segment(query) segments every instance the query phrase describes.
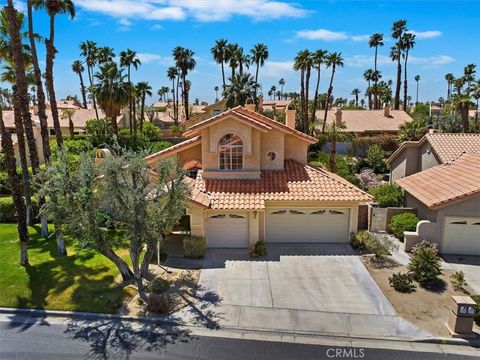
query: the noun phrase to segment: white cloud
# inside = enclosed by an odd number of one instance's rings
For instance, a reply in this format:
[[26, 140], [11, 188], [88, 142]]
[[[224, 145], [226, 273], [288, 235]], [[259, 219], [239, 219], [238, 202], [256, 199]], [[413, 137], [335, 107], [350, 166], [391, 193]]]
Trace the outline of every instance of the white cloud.
[[159, 24], [156, 24], [154, 25], [149, 29], [154, 30], [162, 30], [163, 28], [163, 26]]
[[137, 53], [137, 57], [138, 57], [142, 64], [157, 63], [164, 65], [169, 65], [173, 64], [173, 60], [171, 57], [167, 56], [162, 56], [157, 54], [147, 53]]
[[282, 18], [286, 17], [291, 18], [306, 16], [309, 12], [297, 5], [275, 0], [224, 0], [220, 1], [216, 0], [77, 0], [76, 4], [83, 9], [94, 12], [98, 12], [116, 18], [121, 18], [151, 20], [184, 20], [189, 17], [202, 22], [225, 21], [229, 19], [233, 16], [245, 16], [257, 21]]
[[416, 37], [416, 39], [431, 39], [436, 38], [442, 36], [442, 31], [432, 30], [420, 32], [412, 30], [408, 31], [408, 32], [415, 35]]
[[[425, 68], [432, 67], [436, 67], [448, 64], [455, 61], [453, 57], [446, 55], [438, 55], [427, 57], [418, 57], [409, 55], [409, 64], [421, 65]], [[368, 68], [373, 68], [374, 60], [374, 56], [364, 55], [356, 55], [351, 57], [345, 58], [345, 66]], [[393, 63], [389, 57], [384, 55], [379, 55], [377, 59], [377, 65], [382, 66], [393, 64]]]
[[315, 30], [302, 30], [296, 32], [296, 36], [300, 38], [311, 40], [335, 41], [348, 39], [348, 35], [344, 32], [336, 32], [324, 29], [319, 29]]
[[27, 11], [27, 6], [25, 1], [15, 0], [13, 2], [14, 6], [19, 12], [23, 12], [26, 13]]
[[351, 40], [355, 42], [359, 42], [368, 41], [371, 35], [353, 35], [352, 37], [351, 35]]
[[282, 77], [286, 77], [290, 73], [294, 73], [293, 67], [294, 61], [266, 61], [264, 66], [260, 70], [260, 78], [271, 78], [278, 79]]
[[123, 19], [118, 20], [118, 23], [123, 26], [126, 27], [130, 27], [132, 24], [133, 23], [129, 20], [125, 18], [121, 18]]

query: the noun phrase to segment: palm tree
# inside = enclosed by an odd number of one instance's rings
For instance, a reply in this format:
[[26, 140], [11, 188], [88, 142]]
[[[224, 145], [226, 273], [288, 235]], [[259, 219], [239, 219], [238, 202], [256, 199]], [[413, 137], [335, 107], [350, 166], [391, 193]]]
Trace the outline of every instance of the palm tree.
[[264, 44], [262, 43], [258, 43], [250, 50], [252, 63], [256, 64], [255, 82], [258, 84], [259, 67], [264, 66], [265, 61], [268, 59], [269, 55], [268, 47]]
[[222, 77], [223, 91], [225, 90], [226, 84], [225, 79], [224, 64], [226, 60], [226, 56], [228, 44], [228, 41], [225, 39], [219, 39], [215, 41], [215, 46], [211, 48], [211, 52], [216, 63], [221, 65]]
[[351, 95], [354, 95], [355, 97], [355, 106], [359, 107], [358, 106], [358, 101], [359, 95], [361, 92], [358, 88], [354, 88], [356, 89], [352, 90]]
[[480, 110], [479, 108], [480, 92], [480, 80], [478, 80], [470, 86], [469, 91], [470, 92], [472, 97], [476, 100], [476, 107], [475, 118], [477, 129], [478, 130], [478, 114]]
[[301, 107], [302, 131], [307, 132], [308, 130], [308, 96], [309, 80], [310, 76], [311, 68], [313, 64], [312, 55], [307, 49], [298, 52], [295, 58], [293, 67], [295, 71], [301, 70], [301, 91], [300, 95]]
[[455, 79], [453, 74], [449, 73], [448, 72], [445, 76], [445, 80], [446, 80], [448, 85], [447, 92], [447, 100], [450, 100], [451, 98], [451, 94], [452, 84]]
[[273, 99], [275, 102], [276, 98], [276, 91], [277, 89], [275, 85], [272, 85], [270, 89], [270, 93], [271, 92], [273, 96]]
[[75, 110], [73, 109], [65, 109], [62, 111], [61, 118], [64, 119], [68, 119], [69, 121], [69, 128], [70, 138], [73, 139], [74, 139], [74, 126], [73, 121], [72, 119], [75, 112]]
[[68, 14], [72, 20], [75, 16], [75, 6], [72, 0], [34, 0], [33, 4], [36, 9], [41, 9], [45, 8], [50, 20], [50, 31], [49, 38], [45, 40], [46, 44], [46, 69], [45, 73], [46, 87], [50, 102], [53, 121], [57, 143], [57, 146], [62, 147], [63, 143], [58, 111], [54, 86], [54, 80], [53, 69], [55, 56], [57, 51], [54, 46], [55, 30], [55, 16], [58, 14]]
[[184, 48], [178, 47], [173, 50], [172, 54], [174, 59], [176, 63], [176, 67], [180, 70], [180, 75], [182, 79], [183, 89], [183, 98], [184, 102], [183, 105], [185, 113], [185, 119], [189, 120], [190, 117], [189, 112], [189, 87], [187, 84], [186, 76], [188, 75], [188, 72], [194, 70], [196, 65], [196, 61], [194, 57], [195, 54], [192, 50]]
[[231, 108], [239, 105], [244, 106], [249, 100], [253, 103], [255, 99], [255, 95], [258, 85], [255, 81], [252, 75], [248, 74], [238, 74], [233, 78], [229, 79], [230, 83], [227, 87], [224, 96], [226, 100], [226, 104], [227, 108]]
[[458, 93], [452, 97], [452, 105], [460, 114], [462, 121], [462, 127], [464, 132], [469, 132], [469, 110], [470, 108], [473, 104], [471, 100], [470, 101], [470, 96], [471, 95]]
[[[36, 40], [38, 40], [38, 36], [33, 29], [33, 21], [32, 0], [27, 0], [28, 28], [28, 32], [30, 43], [30, 51], [32, 59], [33, 72], [35, 80], [35, 86], [37, 94], [37, 102], [38, 114], [40, 125], [42, 144], [42, 148], [45, 161], [48, 163], [50, 158], [51, 153], [49, 141], [49, 136], [46, 111], [46, 100], [42, 82], [42, 75], [39, 64], [36, 48]], [[48, 226], [42, 226], [42, 235], [48, 236]]]
[[97, 50], [97, 62], [100, 64], [113, 61], [115, 57], [114, 49], [107, 46], [103, 47], [99, 47]]
[[403, 34], [401, 42], [402, 44], [402, 48], [404, 52], [402, 56], [403, 56], [404, 60], [404, 101], [403, 108], [404, 106], [404, 111], [407, 111], [407, 99], [408, 95], [407, 74], [407, 67], [409, 51], [411, 49], [415, 46], [415, 35], [407, 32]]
[[416, 75], [414, 79], [415, 79], [416, 83], [416, 106], [418, 103], [419, 87], [420, 75]]
[[318, 104], [318, 96], [320, 80], [321, 69], [321, 65], [325, 62], [325, 57], [329, 51], [325, 50], [316, 50], [312, 55], [312, 61], [313, 67], [317, 69], [317, 79], [316, 83], [314, 99], [312, 113], [310, 121], [312, 125], [315, 122], [317, 106]]
[[[168, 79], [172, 81], [172, 94], [173, 98], [174, 116], [174, 121], [175, 125], [178, 125], [178, 117], [177, 112], [178, 114], [176, 102], [175, 85], [175, 81], [177, 80], [178, 72], [177, 68], [175, 67], [169, 67], [167, 71], [167, 75]], [[177, 92], [177, 97], [178, 95], [178, 91]], [[177, 89], [178, 90], [178, 86]]]
[[95, 78], [99, 81], [94, 86], [94, 94], [96, 97], [100, 106], [103, 110], [105, 114], [111, 121], [113, 133], [117, 136], [118, 132], [117, 117], [120, 115], [122, 107], [128, 104], [131, 97], [131, 82], [125, 81], [127, 76], [123, 74], [123, 69], [118, 69], [117, 64], [113, 62], [108, 62], [101, 65], [98, 73], [95, 74]]
[[331, 67], [332, 69], [331, 77], [329, 87], [327, 93], [327, 98], [323, 124], [322, 127], [322, 133], [325, 133], [325, 128], [326, 124], [329, 105], [329, 102], [332, 95], [333, 89], [333, 81], [335, 73], [336, 67], [343, 67], [343, 58], [341, 53], [334, 52], [327, 55], [325, 61], [326, 67], [329, 68]]
[[371, 93], [372, 95], [371, 88], [371, 81], [373, 81], [374, 77], [374, 70], [370, 69], [366, 69], [368, 70], [365, 70], [363, 76], [366, 81], [367, 81], [368, 85], [367, 91], [368, 95], [368, 106], [371, 111], [373, 104], [372, 105], [372, 100]]
[[279, 81], [280, 89], [281, 97], [283, 97], [284, 93], [283, 94], [283, 89], [286, 83], [284, 79], [282, 77]]
[[218, 96], [219, 87], [217, 86], [215, 86], [214, 89], [216, 96], [215, 100], [216, 102], [219, 101]]
[[471, 82], [475, 80], [475, 76], [476, 70], [475, 71], [476, 65], [474, 64], [468, 64], [464, 69], [464, 76], [465, 80], [467, 83], [467, 87], [469, 88], [471, 84]]
[[[383, 39], [383, 34], [377, 33], [376, 33], [372, 35], [371, 36], [369, 40], [369, 47], [371, 48], [375, 48], [375, 50], [374, 71], [377, 71], [377, 63], [378, 51], [378, 47], [382, 47], [384, 46]], [[374, 85], [374, 101], [375, 109], [379, 109], [378, 95], [377, 80]]]
[[[132, 65], [135, 69], [138, 69], [138, 66], [141, 65], [141, 61], [138, 58], [136, 52], [130, 49], [125, 50], [127, 51], [120, 51], [120, 66], [127, 68], [127, 79], [133, 89], [133, 85], [131, 81], [131, 69]], [[129, 107], [129, 111], [130, 129], [131, 133], [133, 129], [132, 124], [136, 121], [133, 118], [133, 109], [134, 103], [132, 98], [130, 98], [128, 103]]]
[[[26, 216], [26, 212], [20, 187], [20, 183], [16, 169], [16, 163], [11, 135], [6, 129], [3, 119], [3, 112], [0, 105], [0, 123], [1, 145], [2, 152], [5, 154], [5, 166], [7, 171], [9, 183], [11, 188], [12, 197], [15, 210], [17, 225], [17, 230], [20, 243], [20, 265], [25, 267], [29, 266], [27, 247], [29, 238]], [[12, 0], [9, 0], [6, 8], [8, 12], [15, 12], [13, 5]]]
[[393, 23], [392, 29], [392, 38], [397, 40], [395, 46], [391, 48], [390, 56], [393, 61], [397, 61], [397, 77], [394, 107], [397, 111], [400, 107], [400, 100], [401, 78], [401, 55], [403, 48], [402, 39], [403, 35], [406, 31], [406, 20], [400, 20]]
[[455, 91], [456, 95], [460, 95], [462, 94], [462, 90], [465, 84], [465, 79], [464, 77], [460, 77], [456, 79], [455, 78], [452, 85]]
[[82, 74], [85, 69], [81, 61], [77, 60], [73, 62], [72, 67], [73, 72], [77, 74], [79, 77], [80, 81], [81, 91], [83, 103], [83, 107], [86, 109], [87, 107], [86, 92], [85, 88]]
[[91, 97], [97, 120], [99, 119], [98, 111], [95, 97], [93, 93], [94, 69], [97, 62], [97, 52], [98, 50], [96, 42], [88, 40], [88, 41], [80, 43], [81, 55], [85, 58], [85, 62], [87, 66], [87, 71], [90, 85], [89, 90]]
[[232, 80], [235, 76], [235, 70], [238, 66], [238, 59], [237, 54], [239, 45], [235, 43], [233, 44], [228, 44], [226, 49], [225, 56], [225, 61], [228, 62], [231, 69], [231, 74], [232, 74], [231, 78]]
[[136, 87], [136, 90], [140, 97], [141, 101], [140, 125], [140, 131], [144, 130], [143, 129], [143, 125], [145, 110], [145, 106], [146, 96], [152, 96], [152, 87], [147, 83], [149, 82], [139, 82]]

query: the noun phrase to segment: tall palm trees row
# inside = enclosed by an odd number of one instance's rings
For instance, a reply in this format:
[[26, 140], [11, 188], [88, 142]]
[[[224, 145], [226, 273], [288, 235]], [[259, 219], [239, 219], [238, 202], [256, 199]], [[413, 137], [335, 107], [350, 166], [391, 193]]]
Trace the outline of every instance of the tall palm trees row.
[[[333, 81], [337, 67], [343, 67], [343, 58], [341, 53], [334, 52], [329, 54], [327, 50], [317, 50], [313, 53], [306, 49], [298, 52], [295, 58], [293, 67], [295, 71], [300, 71], [300, 129], [305, 132], [309, 132], [316, 119], [316, 113], [319, 103], [319, 88], [321, 77], [321, 67], [323, 64], [327, 68], [332, 68], [331, 76], [325, 99], [325, 107], [324, 120], [322, 128], [324, 134], [328, 109], [330, 104], [333, 91]], [[316, 70], [317, 75], [316, 79], [315, 92], [313, 99], [313, 106], [309, 115], [309, 91], [311, 74], [312, 70]]]

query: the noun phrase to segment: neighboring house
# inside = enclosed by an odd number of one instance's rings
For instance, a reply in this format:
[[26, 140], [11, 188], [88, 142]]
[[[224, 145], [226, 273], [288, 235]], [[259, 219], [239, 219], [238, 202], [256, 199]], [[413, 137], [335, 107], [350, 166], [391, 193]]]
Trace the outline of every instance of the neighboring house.
[[254, 106], [247, 105], [249, 109], [239, 106], [192, 125], [185, 134], [188, 139], [167, 149], [147, 157], [147, 161], [153, 166], [160, 158], [176, 157], [190, 175], [191, 194], [188, 210], [192, 235], [206, 237], [207, 247], [245, 248], [260, 240], [267, 242], [293, 242], [302, 243], [335, 242], [348, 243], [350, 232], [356, 232], [358, 228], [359, 205], [371, 201], [372, 197], [342, 178], [326, 170], [307, 165], [307, 148], [318, 140], [295, 129], [295, 110], [286, 110], [286, 126], [254, 111]]
[[261, 100], [259, 106], [261, 110], [267, 110], [272, 111], [275, 109], [276, 112], [284, 112], [288, 105], [290, 105], [293, 101], [292, 99], [280, 100], [264, 100], [260, 96]]
[[462, 154], [455, 158], [448, 158], [457, 150], [446, 147], [440, 150], [442, 156], [440, 165], [434, 166], [406, 177], [398, 179], [395, 182], [406, 191], [406, 206], [416, 208], [418, 216], [422, 219], [417, 225], [416, 232], [405, 232], [405, 248], [408, 252], [414, 244], [424, 239], [439, 244], [440, 251], [447, 254], [480, 255], [480, 152], [470, 152]]
[[426, 135], [418, 141], [409, 141], [402, 143], [400, 147], [394, 152], [386, 162], [390, 169], [390, 178], [392, 182], [397, 180], [430, 168], [437, 165], [447, 163], [457, 158], [464, 152], [476, 152], [480, 153], [480, 134], [466, 133], [437, 133], [433, 132]]
[[[339, 108], [327, 111], [327, 124], [331, 124], [335, 123], [337, 126], [341, 124], [345, 127], [338, 127], [338, 131], [345, 132], [352, 132], [360, 135], [365, 134], [383, 134], [381, 133], [393, 134], [398, 133], [400, 126], [413, 120], [404, 110], [391, 110], [389, 106], [385, 106], [383, 110], [343, 110]], [[321, 120], [319, 124], [316, 129], [321, 130], [324, 116], [324, 110], [317, 110], [316, 114], [318, 119]]]
[[187, 121], [183, 121], [182, 124], [183, 129], [186, 131], [192, 126], [198, 123], [214, 116], [218, 115], [222, 113], [226, 110], [226, 101], [222, 99], [204, 107], [203, 109], [203, 113], [198, 114], [193, 116]]

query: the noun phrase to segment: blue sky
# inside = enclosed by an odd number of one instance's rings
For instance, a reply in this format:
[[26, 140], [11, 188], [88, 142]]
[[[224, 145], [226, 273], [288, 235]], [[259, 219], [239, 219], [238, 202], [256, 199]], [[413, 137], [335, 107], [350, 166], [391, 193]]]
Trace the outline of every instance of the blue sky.
[[[446, 97], [445, 73], [450, 72], [459, 76], [467, 63], [477, 63], [480, 68], [480, 1], [314, 1], [248, 0], [76, 0], [77, 14], [73, 21], [66, 16], [59, 16], [56, 23], [56, 46], [58, 50], [55, 67], [57, 97], [62, 98], [69, 94], [79, 94], [78, 78], [71, 72], [71, 63], [79, 57], [79, 42], [92, 39], [102, 46], [112, 46], [117, 54], [128, 47], [139, 53], [144, 64], [133, 75], [134, 81], [148, 81], [156, 91], [161, 86], [169, 85], [165, 71], [171, 63], [171, 49], [178, 45], [190, 48], [195, 52], [198, 64], [196, 70], [188, 77], [192, 82], [191, 99], [197, 98], [211, 102], [214, 98], [214, 85], [221, 85], [220, 68], [213, 63], [210, 50], [216, 39], [223, 38], [236, 42], [248, 50], [256, 43], [263, 42], [268, 46], [270, 54], [269, 61], [260, 71], [260, 81], [265, 92], [282, 77], [286, 80], [285, 91], [299, 91], [299, 74], [291, 70], [292, 60], [298, 51], [306, 48], [312, 51], [319, 49], [342, 52], [345, 62], [345, 67], [339, 70], [334, 83], [334, 96], [352, 98], [351, 91], [357, 87], [363, 91], [367, 85], [362, 78], [363, 70], [373, 66], [373, 50], [368, 47], [368, 35], [376, 32], [385, 33], [386, 45], [379, 50], [379, 67], [385, 79], [395, 79], [395, 67], [387, 57], [393, 42], [389, 37], [392, 21], [406, 19], [410, 30], [417, 34], [417, 43], [412, 51], [409, 68], [410, 96], [415, 97], [413, 76], [420, 74], [420, 101]], [[37, 32], [48, 36], [48, 19], [43, 12], [35, 12], [35, 27]], [[322, 70], [321, 90], [325, 91], [330, 70]], [[24, 2], [17, 1], [17, 8], [24, 9]], [[40, 57], [44, 60], [44, 51], [41, 45]], [[156, 96], [148, 102], [158, 100]]]

